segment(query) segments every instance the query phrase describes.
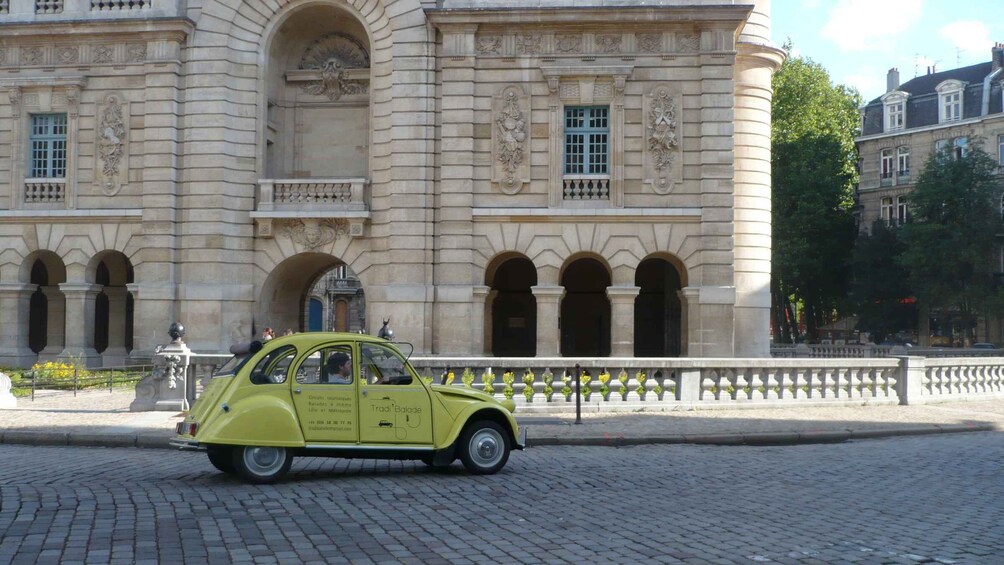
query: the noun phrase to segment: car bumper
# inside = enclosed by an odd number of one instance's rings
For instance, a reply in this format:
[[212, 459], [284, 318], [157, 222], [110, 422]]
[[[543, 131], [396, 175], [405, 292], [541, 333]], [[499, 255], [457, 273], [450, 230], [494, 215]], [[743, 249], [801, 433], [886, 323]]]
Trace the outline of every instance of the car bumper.
[[176, 437], [169, 441], [169, 445], [184, 451], [205, 451], [205, 446], [200, 444], [197, 440]]
[[515, 449], [520, 450], [526, 449], [527, 445], [527, 427], [521, 427], [520, 429], [519, 436], [515, 445]]

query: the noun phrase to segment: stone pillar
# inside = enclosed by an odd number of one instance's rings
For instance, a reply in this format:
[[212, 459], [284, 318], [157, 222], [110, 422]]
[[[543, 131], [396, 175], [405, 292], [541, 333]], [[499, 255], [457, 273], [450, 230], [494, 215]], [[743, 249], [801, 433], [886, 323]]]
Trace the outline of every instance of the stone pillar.
[[150, 375], [143, 378], [136, 386], [136, 398], [130, 405], [130, 411], [184, 411], [190, 408], [186, 392], [188, 367], [191, 361], [192, 352], [181, 339], [184, 334], [184, 328], [175, 323], [172, 327], [172, 342], [158, 350], [153, 359], [154, 367]]
[[39, 361], [51, 361], [56, 359], [65, 347], [65, 297], [57, 286], [45, 286], [41, 288], [47, 300], [47, 334], [46, 345], [39, 355]]
[[531, 291], [535, 298], [537, 314], [537, 332], [536, 357], [555, 357], [560, 356], [560, 334], [559, 321], [561, 300], [565, 292], [564, 286], [539, 285], [531, 287]]
[[635, 326], [634, 311], [635, 302], [640, 292], [640, 287], [634, 286], [612, 286], [607, 288], [607, 296], [611, 304], [611, 357], [633, 357], [635, 340], [634, 330]]
[[489, 305], [488, 300], [494, 299], [494, 293], [489, 286], [473, 286], [471, 309], [472, 315], [471, 334], [471, 346], [470, 353], [476, 356], [487, 355], [486, 347], [490, 335], [486, 321], [491, 320], [488, 316], [488, 309]]
[[128, 352], [125, 346], [126, 314], [126, 297], [129, 291], [124, 287], [105, 286], [103, 291], [108, 298], [108, 344], [106, 349], [102, 354], [102, 365], [108, 367], [120, 367], [125, 365]]
[[695, 287], [686, 287], [677, 292], [681, 302], [681, 357], [701, 357], [701, 352], [699, 335], [700, 320], [699, 289]]
[[59, 288], [66, 298], [66, 305], [65, 346], [59, 357], [71, 357], [78, 358], [87, 367], [100, 365], [100, 356], [94, 348], [95, 316], [95, 300], [102, 287], [86, 283], [61, 283]]
[[923, 380], [926, 370], [926, 358], [920, 357], [901, 356], [899, 359], [900, 365], [899, 370], [898, 381], [896, 386], [900, 405], [918, 405], [927, 403], [922, 395], [923, 384]]
[[734, 353], [741, 357], [769, 357], [771, 249], [771, 75], [780, 67], [785, 54], [770, 44], [770, 0], [756, 0], [754, 9], [737, 43], [734, 85], [735, 106], [734, 123], [734, 285], [736, 294], [734, 312]]
[[17, 283], [0, 283], [0, 310], [3, 320], [0, 324], [0, 351], [0, 366], [30, 367], [38, 357], [29, 347], [29, 334], [30, 300], [38, 285]]

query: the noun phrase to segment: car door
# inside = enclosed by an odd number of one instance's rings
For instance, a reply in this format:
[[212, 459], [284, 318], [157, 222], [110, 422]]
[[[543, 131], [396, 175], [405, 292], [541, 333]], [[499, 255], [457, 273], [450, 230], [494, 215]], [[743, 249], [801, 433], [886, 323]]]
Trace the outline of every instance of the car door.
[[359, 388], [360, 440], [362, 444], [390, 444], [402, 446], [431, 446], [433, 441], [433, 427], [430, 395], [427, 388], [410, 371], [402, 358], [390, 347], [377, 343], [360, 343]]
[[[356, 444], [359, 440], [357, 392], [358, 368], [351, 343], [328, 343], [309, 352], [296, 369], [292, 390], [292, 397], [305, 440], [308, 444], [319, 443]], [[346, 359], [351, 369], [347, 377], [340, 377], [334, 363]]]

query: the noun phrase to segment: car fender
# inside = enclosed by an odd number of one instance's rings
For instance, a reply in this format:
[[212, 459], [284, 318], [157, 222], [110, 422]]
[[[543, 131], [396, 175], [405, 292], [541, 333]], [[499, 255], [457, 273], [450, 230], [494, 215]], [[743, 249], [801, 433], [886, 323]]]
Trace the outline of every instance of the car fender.
[[498, 422], [508, 431], [511, 442], [514, 446], [518, 440], [518, 428], [513, 414], [500, 405], [493, 405], [485, 403], [472, 403], [464, 408], [457, 416], [443, 446], [449, 446], [454, 445], [468, 423], [472, 421], [484, 419]]
[[202, 444], [246, 445], [285, 447], [303, 447], [305, 443], [295, 412], [290, 402], [272, 395], [254, 395], [235, 400], [230, 404], [223, 402], [213, 409], [218, 415], [209, 421], [206, 428], [198, 430], [196, 438]]

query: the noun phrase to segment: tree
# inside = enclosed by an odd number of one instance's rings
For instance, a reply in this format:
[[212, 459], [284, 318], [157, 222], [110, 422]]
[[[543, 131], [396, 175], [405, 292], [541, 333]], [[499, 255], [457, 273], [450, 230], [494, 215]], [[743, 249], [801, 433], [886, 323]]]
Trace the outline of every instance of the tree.
[[810, 59], [790, 56], [790, 44], [785, 44], [789, 56], [773, 79], [772, 126], [772, 317], [776, 342], [791, 342], [797, 334], [792, 307], [792, 298], [802, 304], [808, 340], [813, 341], [818, 338], [818, 329], [846, 298], [850, 257], [856, 231], [852, 214], [856, 153], [854, 138], [858, 128], [860, 97], [855, 90], [832, 83], [826, 70]]
[[881, 220], [874, 225], [870, 234], [865, 233], [858, 236], [851, 263], [853, 276], [850, 293], [851, 304], [858, 317], [857, 329], [868, 332], [876, 343], [881, 343], [888, 336], [901, 330], [916, 329], [917, 311], [916, 300], [908, 281], [909, 273], [900, 259], [907, 248], [899, 235], [899, 229], [889, 227]]
[[1001, 293], [995, 281], [997, 243], [994, 238], [1002, 230], [1000, 207], [996, 205], [1001, 191], [1000, 183], [995, 178], [997, 167], [995, 160], [983, 150], [979, 140], [972, 140], [971, 148], [962, 156], [944, 149], [928, 158], [910, 196], [911, 221], [904, 226], [905, 251], [901, 262], [908, 271], [910, 283], [922, 304], [957, 319], [970, 337], [979, 317], [1001, 312]]

